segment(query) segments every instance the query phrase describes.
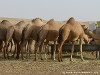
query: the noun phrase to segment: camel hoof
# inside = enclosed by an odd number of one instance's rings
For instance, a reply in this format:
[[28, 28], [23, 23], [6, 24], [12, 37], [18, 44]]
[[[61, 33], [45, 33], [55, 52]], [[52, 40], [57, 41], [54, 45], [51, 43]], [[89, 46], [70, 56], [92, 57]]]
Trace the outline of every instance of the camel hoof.
[[81, 61], [84, 61], [84, 59], [81, 59]]
[[52, 59], [55, 61], [57, 59]]
[[43, 60], [43, 58], [40, 59]]
[[61, 60], [58, 62], [63, 62]]
[[59, 62], [62, 62], [62, 60], [58, 59]]
[[70, 59], [71, 62], [74, 60]]

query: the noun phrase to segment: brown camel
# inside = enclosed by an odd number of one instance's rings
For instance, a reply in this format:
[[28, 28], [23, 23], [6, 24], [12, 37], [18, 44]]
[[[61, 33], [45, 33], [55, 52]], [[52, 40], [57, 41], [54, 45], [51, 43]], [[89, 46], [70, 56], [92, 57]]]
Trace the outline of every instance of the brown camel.
[[[7, 58], [9, 58], [8, 53], [8, 49], [7, 48], [8, 44], [6, 43], [8, 39], [7, 37], [6, 39], [8, 29], [10, 29], [8, 28], [14, 25], [12, 24], [8, 21], [7, 20], [3, 20], [0, 24], [0, 47], [2, 45], [3, 41], [5, 42], [4, 51], [4, 58], [6, 58], [5, 52], [6, 54], [7, 52]], [[8, 34], [8, 36], [9, 36], [9, 35]]]
[[61, 26], [62, 28], [62, 24], [57, 22], [53, 19], [52, 19], [48, 21], [45, 25], [41, 27], [41, 29], [38, 34], [38, 38], [36, 42], [36, 43], [35, 47], [36, 45], [35, 49], [36, 47], [35, 52], [35, 61], [37, 58], [37, 51], [39, 48], [41, 58], [42, 60], [42, 57], [41, 52], [44, 40], [46, 40], [45, 46], [46, 45], [50, 42], [48, 41], [54, 41], [54, 46], [55, 44], [54, 51], [54, 56], [53, 54], [54, 58], [55, 61], [55, 58], [56, 44], [57, 38], [59, 34], [59, 30]]
[[[19, 58], [20, 48], [20, 43], [22, 39], [23, 33], [23, 32], [25, 28], [28, 24], [28, 23], [24, 21], [21, 21], [19, 22], [15, 25], [10, 28], [9, 29], [7, 33], [7, 35], [11, 35], [6, 37], [8, 38], [7, 42], [9, 42], [10, 39], [13, 38], [15, 45], [16, 48], [14, 52], [15, 55], [16, 50], [17, 51], [17, 55], [16, 58], [18, 59]], [[13, 55], [13, 56], [14, 56], [14, 55]]]
[[77, 39], [80, 39], [80, 47], [81, 55], [81, 59], [84, 60], [83, 58], [82, 49], [82, 41], [84, 37], [84, 33], [85, 34], [83, 29], [79, 22], [75, 21], [75, 20], [72, 16], [63, 27], [64, 28], [60, 29], [59, 33], [58, 42], [59, 43], [58, 46], [58, 59], [60, 63], [62, 60], [62, 47], [65, 41], [69, 41], [72, 42], [71, 56], [70, 59], [72, 62], [72, 57], [74, 50], [74, 44]]
[[83, 30], [85, 31], [85, 33], [92, 38], [96, 40], [100, 40], [100, 34], [97, 34], [87, 28]]
[[[36, 18], [32, 20], [32, 24], [27, 26], [24, 31], [23, 36], [23, 38], [20, 46], [22, 53], [22, 60], [23, 58], [23, 48], [26, 44], [28, 42], [29, 46], [28, 50], [29, 49], [28, 51], [31, 49], [32, 41], [35, 40], [36, 42], [37, 38], [37, 34], [39, 31], [41, 27], [41, 26], [45, 24], [43, 20], [39, 18]], [[28, 53], [29, 53], [30, 52], [28, 52]]]
[[[89, 42], [92, 44], [100, 44], [100, 38], [97, 36], [100, 36], [100, 28], [96, 28], [95, 30], [91, 31], [87, 29], [85, 29], [85, 31], [88, 35], [89, 34], [90, 37], [94, 39], [93, 40]], [[96, 58], [99, 58], [99, 51], [96, 51]], [[91, 53], [94, 54], [94, 52]]]
[[[95, 28], [97, 29], [93, 30], [93, 33], [98, 34], [100, 34], [100, 28]], [[93, 42], [97, 44], [100, 44], [100, 40], [94, 40]]]

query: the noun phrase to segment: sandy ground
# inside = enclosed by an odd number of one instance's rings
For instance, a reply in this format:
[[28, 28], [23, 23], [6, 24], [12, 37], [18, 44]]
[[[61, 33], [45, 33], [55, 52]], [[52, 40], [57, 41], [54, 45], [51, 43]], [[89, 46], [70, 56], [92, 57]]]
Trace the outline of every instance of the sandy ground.
[[31, 58], [27, 60], [26, 59], [24, 60], [18, 59], [20, 60], [16, 60], [13, 58], [8, 59], [10, 60], [6, 59], [2, 59], [4, 58], [0, 57], [0, 75], [100, 75], [100, 60], [97, 60], [94, 55], [88, 54], [89, 55], [85, 54], [84, 55], [85, 61], [82, 62], [80, 59], [80, 56], [74, 56], [73, 61], [74, 62], [69, 61], [69, 55], [65, 54], [63, 54], [63, 62], [58, 62], [58, 60], [52, 61], [54, 60], [51, 60], [48, 56], [48, 60], [42, 60], [38, 59], [37, 61], [34, 61], [34, 55], [31, 55]]

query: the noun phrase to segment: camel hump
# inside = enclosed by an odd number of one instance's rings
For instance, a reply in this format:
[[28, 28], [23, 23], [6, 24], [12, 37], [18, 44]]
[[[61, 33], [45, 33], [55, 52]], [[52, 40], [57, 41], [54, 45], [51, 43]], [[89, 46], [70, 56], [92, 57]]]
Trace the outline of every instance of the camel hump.
[[67, 23], [74, 24], [75, 24], [75, 20], [72, 16], [67, 22]]
[[7, 20], [4, 20], [0, 23], [3, 24], [9, 24], [11, 23]]
[[10, 22], [7, 20], [3, 20], [1, 23]]
[[44, 21], [40, 18], [36, 18], [32, 20], [32, 23], [37, 22]]
[[38, 25], [44, 24], [43, 19], [40, 18], [36, 18], [32, 20], [32, 23]]
[[0, 26], [4, 27], [8, 27], [13, 25], [9, 22], [10, 21], [5, 20], [3, 20], [0, 24]]
[[54, 24], [55, 22], [55, 20], [54, 19], [50, 19], [47, 23], [48, 24]]
[[32, 20], [32, 22], [37, 21], [44, 21], [40, 18], [36, 18]]
[[26, 23], [24, 20], [19, 22], [18, 21], [17, 25], [22, 25]]

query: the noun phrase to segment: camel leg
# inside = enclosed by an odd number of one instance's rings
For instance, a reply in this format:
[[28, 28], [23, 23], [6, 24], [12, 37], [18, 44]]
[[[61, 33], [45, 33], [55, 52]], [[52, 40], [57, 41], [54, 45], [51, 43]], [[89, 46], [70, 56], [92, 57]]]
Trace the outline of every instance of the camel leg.
[[7, 45], [6, 43], [6, 49], [7, 57], [9, 60], [9, 55], [8, 50], [9, 44]]
[[58, 61], [61, 62], [62, 60], [62, 53], [61, 55], [62, 51], [62, 46], [64, 43], [64, 41], [62, 41], [62, 42], [58, 44]]
[[2, 42], [4, 46], [3, 49], [4, 53], [3, 51], [4, 55], [4, 59], [6, 59], [6, 53], [5, 46], [4, 42]]
[[29, 53], [29, 45], [27, 41], [23, 41], [22, 43], [21, 41], [20, 47], [22, 51], [25, 46], [26, 59], [30, 58], [29, 57], [28, 55]]
[[21, 52], [21, 56], [22, 60], [24, 59], [23, 54], [23, 49], [26, 45], [27, 44], [27, 40], [23, 40], [25, 41], [21, 42], [20, 47]]
[[16, 59], [19, 59], [20, 50], [20, 46], [18, 42], [17, 45], [17, 54]]
[[28, 51], [27, 49], [28, 53], [28, 58], [30, 58], [30, 53], [32, 53], [31, 49], [32, 43], [34, 41], [30, 40], [28, 42]]
[[7, 57], [9, 60], [8, 49], [9, 43], [7, 42], [5, 42], [4, 49], [4, 58], [6, 58], [5, 54], [6, 55], [7, 53]]
[[50, 51], [49, 46], [48, 44], [47, 46], [48, 54], [47, 52], [48, 56], [50, 53], [49, 49]]
[[46, 46], [45, 41], [43, 45], [43, 50], [45, 50], [45, 58], [47, 61], [47, 53], [46, 55], [47, 51], [46, 48], [47, 50], [47, 44]]
[[43, 45], [45, 50], [45, 58], [47, 61], [47, 55], [48, 45], [49, 41], [45, 41], [47, 42]]
[[12, 41], [10, 42], [11, 44], [10, 53], [12, 50], [13, 45]]
[[47, 45], [42, 45], [44, 46], [43, 51], [45, 48], [45, 58], [47, 61]]
[[35, 42], [35, 52], [34, 50], [35, 54], [35, 62], [37, 59], [37, 51], [39, 47], [39, 46], [37, 42]]
[[56, 41], [54, 41], [54, 47], [53, 56], [53, 60], [55, 60], [55, 56], [56, 48]]
[[79, 54], [77, 51], [76, 53], [77, 57]]
[[17, 50], [17, 43], [14, 42], [15, 46], [15, 49], [13, 53], [12, 57], [14, 57]]
[[83, 57], [82, 48], [82, 41], [83, 41], [81, 37], [80, 42], [80, 48], [81, 56], [81, 60], [84, 61]]
[[73, 40], [72, 45], [71, 54], [70, 61], [72, 61], [72, 58], [74, 50], [74, 44], [75, 42]]
[[37, 50], [39, 50], [40, 56], [42, 61], [42, 55], [41, 54], [43, 43], [44, 42], [38, 42], [40, 43], [36, 42], [34, 43], [36, 43], [35, 46], [35, 62], [37, 59]]
[[0, 52], [2, 52], [3, 44], [2, 40], [1, 42], [0, 40]]
[[6, 50], [4, 48], [4, 59], [6, 59]]
[[41, 60], [43, 60], [41, 52], [42, 50], [43, 42], [42, 42], [39, 48], [39, 52], [40, 54]]

